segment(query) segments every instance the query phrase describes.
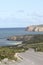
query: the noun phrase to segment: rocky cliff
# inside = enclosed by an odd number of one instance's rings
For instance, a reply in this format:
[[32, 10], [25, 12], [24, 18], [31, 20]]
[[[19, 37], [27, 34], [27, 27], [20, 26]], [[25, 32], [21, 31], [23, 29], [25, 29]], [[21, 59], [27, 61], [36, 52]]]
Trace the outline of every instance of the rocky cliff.
[[26, 31], [30, 31], [39, 32], [43, 32], [43, 24], [42, 26], [40, 25], [34, 26], [36, 25], [31, 25], [33, 26], [28, 26], [26, 29]]

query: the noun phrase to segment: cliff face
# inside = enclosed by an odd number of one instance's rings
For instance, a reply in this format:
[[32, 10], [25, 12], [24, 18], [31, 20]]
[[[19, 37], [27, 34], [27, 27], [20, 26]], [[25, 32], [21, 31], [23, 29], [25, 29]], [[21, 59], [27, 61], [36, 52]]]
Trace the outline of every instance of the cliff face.
[[43, 26], [36, 25], [38, 26], [30, 26], [26, 28], [26, 31], [30, 31], [39, 32], [43, 32]]

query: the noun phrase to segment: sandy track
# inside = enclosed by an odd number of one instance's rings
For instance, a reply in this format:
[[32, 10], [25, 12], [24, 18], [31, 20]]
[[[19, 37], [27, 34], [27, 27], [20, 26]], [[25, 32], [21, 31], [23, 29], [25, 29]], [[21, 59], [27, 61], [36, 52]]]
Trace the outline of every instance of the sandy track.
[[[20, 56], [23, 57], [23, 60], [20, 65], [23, 65], [21, 64], [26, 65], [43, 65], [43, 53], [42, 52], [38, 53], [31, 50], [28, 50], [28, 51], [24, 53], [20, 53], [19, 57]], [[23, 62], [24, 62], [24, 63], [23, 64]]]
[[18, 53], [18, 57], [24, 58], [17, 62], [7, 62], [7, 64], [3, 64], [1, 63], [0, 65], [43, 65], [43, 53], [42, 52], [38, 53], [40, 52], [35, 52], [31, 49], [27, 51], [22, 53]]

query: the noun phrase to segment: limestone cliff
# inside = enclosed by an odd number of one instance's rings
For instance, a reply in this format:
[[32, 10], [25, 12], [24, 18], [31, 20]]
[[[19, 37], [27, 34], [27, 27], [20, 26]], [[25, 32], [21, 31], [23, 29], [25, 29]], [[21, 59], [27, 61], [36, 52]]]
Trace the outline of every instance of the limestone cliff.
[[34, 26], [36, 25], [31, 25], [33, 26], [28, 26], [26, 29], [26, 31], [30, 31], [39, 32], [43, 32], [43, 24], [42, 26], [40, 25]]

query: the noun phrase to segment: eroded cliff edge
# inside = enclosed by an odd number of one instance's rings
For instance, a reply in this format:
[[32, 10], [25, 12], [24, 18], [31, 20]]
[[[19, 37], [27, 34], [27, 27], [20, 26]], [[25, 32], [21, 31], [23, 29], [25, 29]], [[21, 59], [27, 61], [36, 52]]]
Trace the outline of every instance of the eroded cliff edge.
[[43, 25], [32, 25], [30, 26], [29, 26], [24, 30], [29, 31], [39, 32], [43, 32]]

